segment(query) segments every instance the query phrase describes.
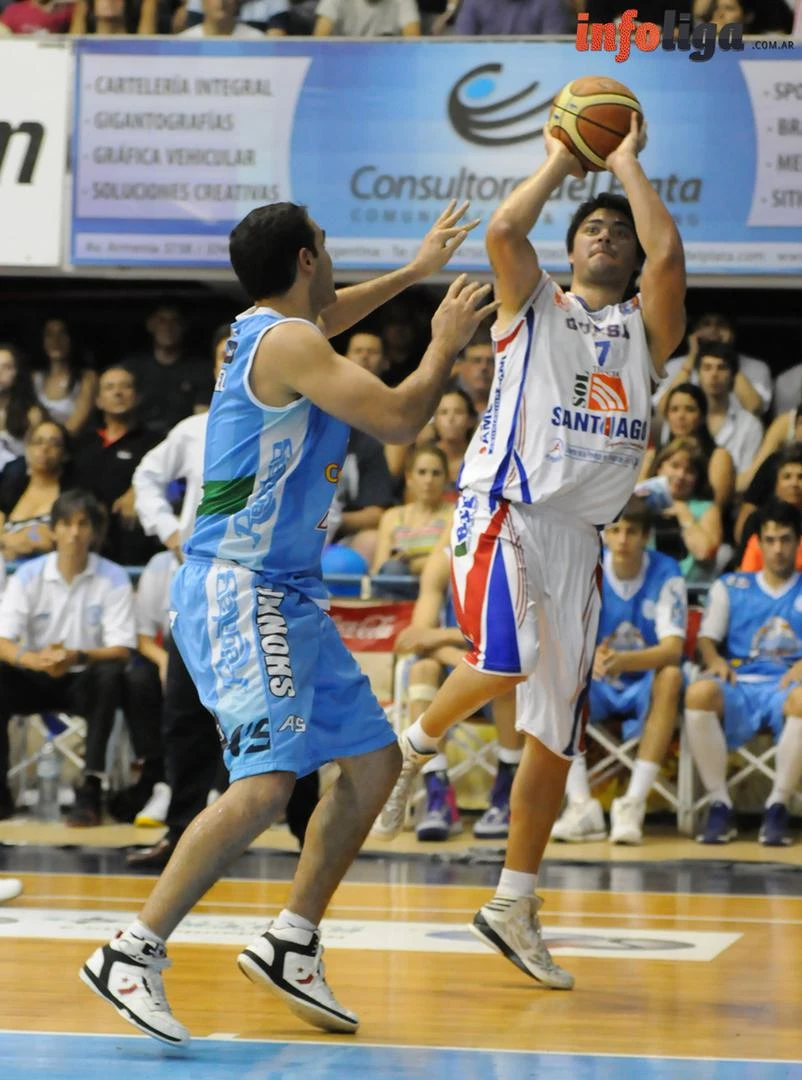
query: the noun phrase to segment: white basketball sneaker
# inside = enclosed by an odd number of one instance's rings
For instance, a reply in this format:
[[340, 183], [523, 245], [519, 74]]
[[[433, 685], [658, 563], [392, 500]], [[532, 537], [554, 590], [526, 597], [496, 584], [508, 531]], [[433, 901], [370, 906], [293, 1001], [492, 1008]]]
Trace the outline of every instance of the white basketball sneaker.
[[613, 799], [611, 806], [611, 820], [610, 841], [615, 844], [632, 845], [640, 845], [643, 841], [643, 825], [646, 807], [645, 802], [635, 800], [624, 797]]
[[9, 901], [14, 899], [22, 893], [23, 889], [23, 883], [18, 879], [12, 878], [0, 879], [0, 903]]
[[173, 1016], [165, 995], [162, 972], [171, 965], [163, 948], [154, 946], [149, 942], [133, 943], [126, 937], [120, 935], [110, 943], [97, 949], [86, 962], [80, 972], [80, 979], [98, 995], [113, 1005], [124, 1019], [149, 1035], [171, 1045], [182, 1045], [190, 1040], [189, 1031]]
[[304, 1021], [324, 1030], [342, 1033], [355, 1033], [359, 1023], [357, 1016], [337, 1002], [326, 982], [319, 931], [310, 931], [299, 928], [287, 928], [274, 931], [271, 926], [264, 934], [248, 945], [238, 957], [237, 963], [240, 969], [250, 980], [263, 986], [286, 1001], [292, 1012]]
[[392, 791], [371, 830], [371, 836], [378, 839], [390, 841], [399, 835], [403, 829], [407, 805], [409, 801], [415, 781], [424, 765], [434, 757], [436, 752], [420, 753], [413, 748], [404, 732], [398, 741], [402, 752], [402, 766], [400, 774]]
[[597, 841], [605, 839], [607, 834], [602, 807], [598, 800], [591, 798], [581, 801], [569, 801], [561, 816], [552, 827], [550, 840], [571, 843]]
[[494, 897], [476, 913], [471, 928], [475, 936], [506, 957], [522, 971], [534, 979], [551, 988], [569, 990], [574, 987], [574, 977], [555, 963], [542, 939], [542, 932], [538, 912], [543, 903], [541, 897], [525, 897], [514, 899]]

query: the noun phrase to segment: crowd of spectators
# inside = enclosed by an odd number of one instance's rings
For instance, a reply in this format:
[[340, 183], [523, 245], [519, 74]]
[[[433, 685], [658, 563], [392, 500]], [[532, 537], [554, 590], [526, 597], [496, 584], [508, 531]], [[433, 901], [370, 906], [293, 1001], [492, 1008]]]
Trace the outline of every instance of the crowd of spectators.
[[[92, 716], [91, 757], [70, 818], [73, 824], [95, 824], [102, 815], [103, 758], [114, 712], [122, 709], [143, 770], [139, 780], [108, 803], [116, 816], [132, 821], [165, 776], [179, 792], [168, 835], [151, 866], [162, 862], [210, 792], [223, 786], [215, 735], [169, 639], [168, 590], [200, 498], [202, 450], [212, 389], [225, 355], [229, 326], [218, 327], [205, 351], [194, 348], [186, 317], [176, 306], [163, 302], [144, 318], [146, 348], [102, 348], [103, 362], [82, 344], [81, 328], [60, 314], [46, 313], [26, 352], [14, 341], [0, 342], [0, 583], [18, 580], [0, 604], [0, 681], [9, 677], [8, 702], [26, 695], [46, 703], [78, 704], [100, 676], [89, 669], [101, 664], [104, 708]], [[668, 377], [655, 393], [651, 445], [639, 479], [644, 491], [660, 493], [645, 545], [677, 562], [688, 588], [707, 587], [729, 569], [759, 570], [763, 567], [759, 533], [760, 512], [773, 498], [802, 509], [802, 399], [789, 396], [802, 388], [802, 362], [777, 375], [762, 359], [740, 353], [735, 323], [720, 311], [706, 311], [690, 323], [685, 351], [669, 363]], [[329, 518], [323, 566], [335, 592], [359, 594], [341, 575], [370, 576], [374, 597], [414, 598], [430, 555], [435, 558], [449, 529], [464, 452], [488, 404], [494, 373], [494, 346], [485, 326], [463, 350], [431, 422], [411, 446], [384, 446], [364, 433], [353, 431]], [[432, 297], [424, 291], [390, 304], [337, 345], [349, 359], [393, 385], [415, 367], [423, 349]], [[66, 632], [46, 642], [41, 628], [53, 622], [51, 596], [75, 610]], [[188, 732], [203, 745], [192, 757], [205, 766], [181, 777], [182, 743]], [[304, 794], [296, 831], [300, 838], [317, 790]], [[164, 708], [167, 737], [163, 748], [151, 719]], [[0, 784], [0, 817], [13, 812], [10, 791]], [[75, 542], [90, 546], [76, 565]]]
[[[181, 34], [191, 37], [232, 36], [244, 39], [285, 36], [348, 37], [354, 38], [440, 36], [526, 36], [575, 34], [578, 13], [587, 13], [591, 23], [612, 22], [633, 5], [627, 0], [9, 0], [0, 0], [0, 31], [16, 34]], [[662, 23], [667, 10], [692, 16], [693, 22], [741, 23], [750, 34], [791, 34], [794, 21], [794, 0], [673, 0], [669, 3], [643, 0], [636, 5], [641, 20]]]

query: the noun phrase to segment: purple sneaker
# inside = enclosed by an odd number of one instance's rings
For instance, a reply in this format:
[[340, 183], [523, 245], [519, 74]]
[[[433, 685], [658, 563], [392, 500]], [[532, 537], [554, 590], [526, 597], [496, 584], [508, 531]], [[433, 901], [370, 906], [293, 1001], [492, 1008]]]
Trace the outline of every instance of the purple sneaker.
[[446, 772], [431, 772], [424, 775], [426, 790], [426, 811], [416, 829], [417, 839], [423, 841], [444, 841], [463, 831], [456, 804], [456, 796]]

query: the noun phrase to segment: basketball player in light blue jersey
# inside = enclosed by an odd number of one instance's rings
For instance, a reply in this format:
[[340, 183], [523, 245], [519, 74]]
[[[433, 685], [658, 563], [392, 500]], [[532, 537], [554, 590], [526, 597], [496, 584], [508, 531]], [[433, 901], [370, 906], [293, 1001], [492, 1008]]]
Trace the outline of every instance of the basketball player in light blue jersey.
[[[646, 551], [653, 519], [643, 499], [632, 498], [617, 522], [605, 528], [601, 609], [589, 696], [591, 723], [602, 723], [611, 716], [621, 717], [623, 740], [640, 737], [638, 752], [626, 794], [612, 802], [610, 839], [614, 843], [641, 844], [647, 798], [666, 754], [677, 723], [683, 680], [680, 668], [687, 624], [687, 589], [677, 560], [655, 551]], [[552, 829], [552, 839], [571, 843], [605, 839], [606, 832], [601, 804], [591, 796], [585, 755], [573, 759], [567, 781], [568, 806]]]
[[728, 573], [712, 585], [699, 634], [699, 651], [704, 670], [702, 678], [687, 689], [685, 723], [693, 757], [711, 801], [706, 826], [698, 841], [708, 844], [725, 844], [737, 836], [732, 800], [726, 783], [727, 750], [740, 748], [762, 730], [769, 730], [777, 741], [775, 778], [765, 808], [758, 841], [767, 846], [788, 846], [791, 842], [788, 807], [802, 777], [802, 576], [794, 568], [802, 524], [797, 507], [773, 497], [759, 512], [758, 536], [765, 567], [760, 573]]
[[329, 1031], [354, 1032], [358, 1017], [335, 1000], [324, 978], [318, 923], [399, 774], [400, 756], [396, 738], [366, 679], [341, 641], [329, 616], [320, 563], [328, 514], [352, 425], [385, 442], [412, 442], [434, 412], [457, 354], [496, 305], [487, 301], [489, 287], [457, 278], [432, 319], [432, 340], [415, 373], [394, 389], [333, 350], [326, 338], [341, 333], [410, 284], [445, 266], [474, 224], [462, 221], [468, 206], [449, 206], [425, 239], [417, 258], [404, 270], [337, 292], [322, 230], [299, 205], [280, 203], [253, 210], [230, 234], [231, 264], [254, 305], [236, 320], [207, 421], [203, 499], [173, 587], [173, 636], [205, 705], [217, 719], [232, 784], [225, 794], [189, 826], [138, 919], [110, 944], [98, 949], [82, 968], [81, 979], [141, 1030], [170, 1044], [186, 1043], [190, 1033], [171, 1014], [160, 973], [168, 964], [164, 941], [226, 868], [283, 811], [297, 778], [335, 760], [341, 773], [312, 814], [286, 910], [238, 957], [241, 971], [285, 1000], [302, 1019]]

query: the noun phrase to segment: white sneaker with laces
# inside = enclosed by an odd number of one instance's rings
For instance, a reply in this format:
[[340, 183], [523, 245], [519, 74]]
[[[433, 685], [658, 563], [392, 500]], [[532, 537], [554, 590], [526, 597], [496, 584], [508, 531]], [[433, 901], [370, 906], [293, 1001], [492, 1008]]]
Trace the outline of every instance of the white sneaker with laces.
[[412, 747], [405, 733], [401, 734], [399, 742], [402, 753], [402, 766], [400, 774], [392, 791], [371, 830], [373, 838], [390, 841], [400, 834], [403, 828], [407, 805], [415, 782], [423, 766], [435, 756], [436, 750], [429, 753], [420, 753]]
[[134, 823], [136, 827], [157, 827], [164, 824], [169, 810], [172, 792], [168, 784], [164, 782], [157, 782], [154, 786], [151, 796], [136, 816]]
[[574, 977], [554, 962], [542, 938], [542, 932], [538, 912], [543, 903], [542, 898], [534, 896], [511, 899], [495, 897], [481, 908], [474, 917], [471, 929], [475, 936], [506, 957], [524, 973], [551, 988], [569, 990], [574, 987]]
[[11, 878], [0, 879], [0, 903], [14, 899], [22, 893], [23, 889], [23, 884], [19, 879]]
[[324, 1030], [343, 1033], [354, 1033], [358, 1027], [358, 1017], [337, 1002], [326, 982], [319, 931], [310, 931], [298, 928], [287, 928], [274, 931], [271, 927], [260, 937], [248, 945], [238, 957], [237, 963], [240, 969], [250, 980], [263, 986], [286, 1001], [292, 1012], [304, 1021]]
[[113, 1005], [124, 1019], [149, 1035], [171, 1045], [182, 1045], [190, 1040], [189, 1031], [173, 1016], [165, 994], [162, 973], [171, 963], [162, 949], [158, 949], [148, 942], [143, 942], [141, 946], [135, 945], [119, 935], [113, 942], [97, 949], [86, 962], [80, 972], [80, 978], [89, 988]]
[[646, 807], [644, 802], [624, 797], [613, 799], [611, 806], [611, 822], [610, 841], [615, 844], [640, 845], [643, 841], [643, 825]]
[[591, 798], [581, 801], [569, 801], [561, 816], [552, 827], [550, 840], [571, 843], [577, 843], [604, 840], [607, 834], [602, 807], [598, 800]]

